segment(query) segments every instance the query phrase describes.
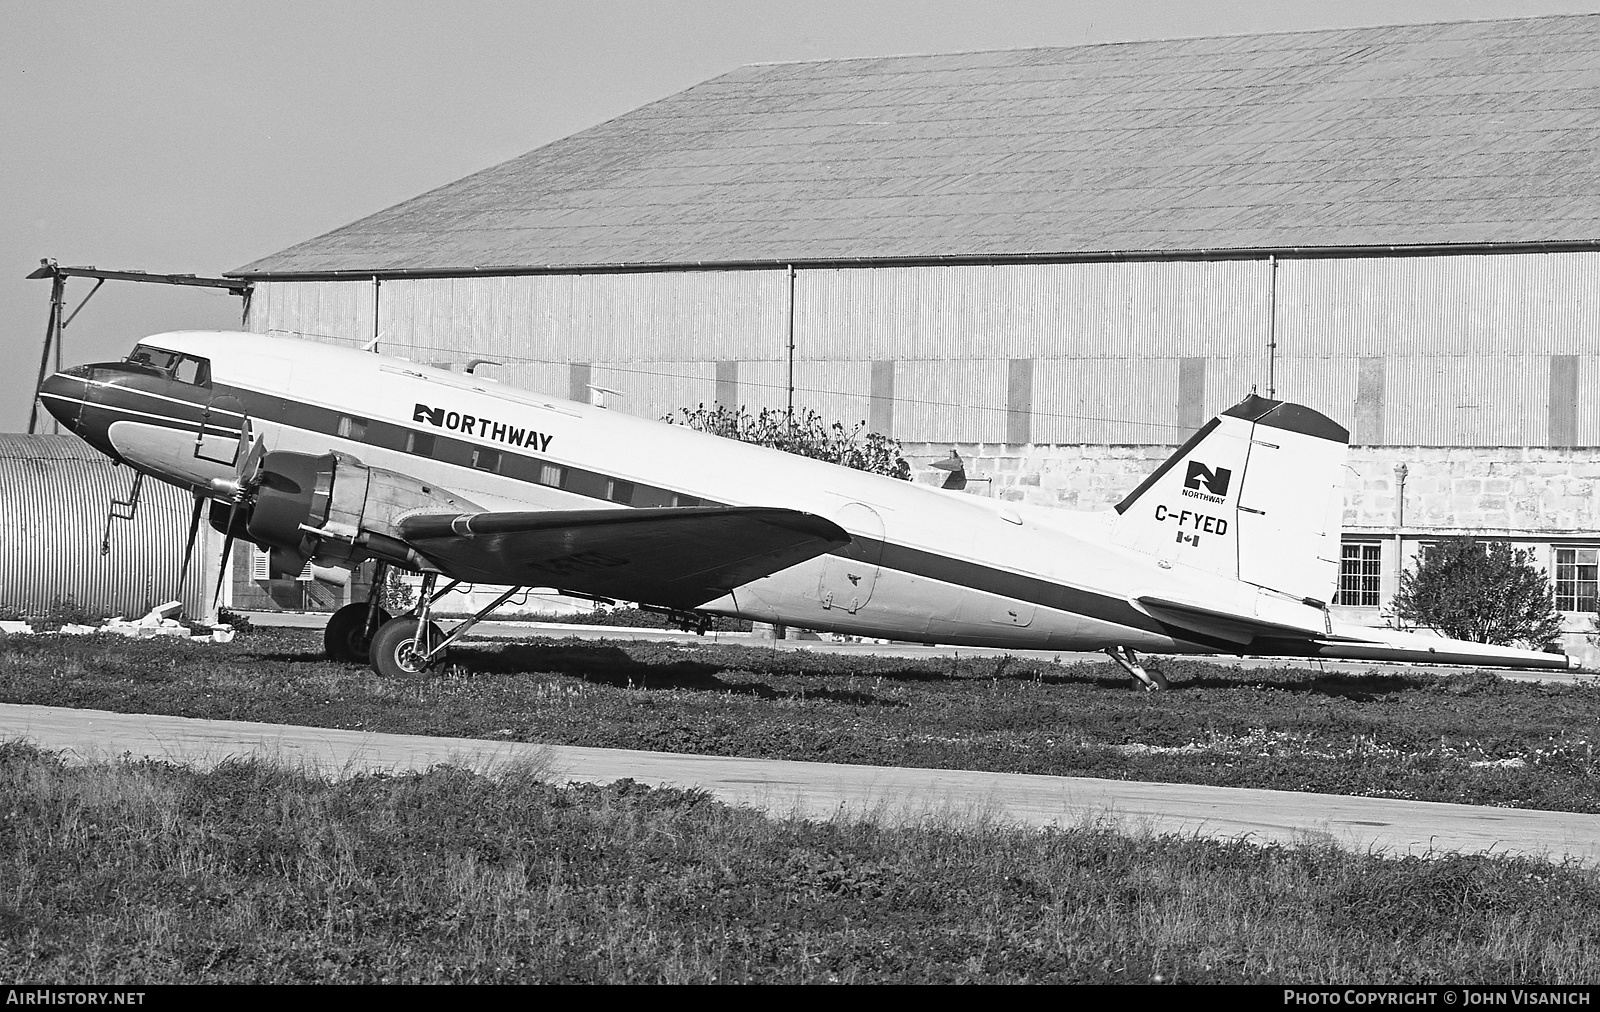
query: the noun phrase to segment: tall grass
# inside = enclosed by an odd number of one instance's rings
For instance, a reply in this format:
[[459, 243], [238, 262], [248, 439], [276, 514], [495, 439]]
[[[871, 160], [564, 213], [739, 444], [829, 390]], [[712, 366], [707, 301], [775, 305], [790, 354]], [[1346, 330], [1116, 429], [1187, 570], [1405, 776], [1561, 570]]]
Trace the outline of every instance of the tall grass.
[[1600, 978], [1600, 882], [1595, 872], [1511, 858], [1455, 857], [1388, 859], [1330, 849], [1125, 835], [1106, 825], [1037, 833], [952, 817], [899, 827], [867, 819], [821, 823], [766, 818], [692, 792], [644, 788], [627, 780], [607, 787], [549, 785], [535, 768], [513, 767], [489, 777], [443, 767], [420, 775], [319, 780], [256, 761], [228, 763], [208, 773], [134, 761], [73, 768], [27, 746], [0, 744], [0, 979], [61, 982], [564, 981], [718, 982], [1175, 981], [1585, 981]]

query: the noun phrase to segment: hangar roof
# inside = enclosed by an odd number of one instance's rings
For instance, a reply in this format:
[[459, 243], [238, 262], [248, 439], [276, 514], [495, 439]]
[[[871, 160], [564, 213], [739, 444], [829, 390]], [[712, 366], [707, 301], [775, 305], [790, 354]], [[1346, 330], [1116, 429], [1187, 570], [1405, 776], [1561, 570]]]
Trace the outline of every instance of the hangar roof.
[[737, 263], [1193, 253], [1197, 251], [1584, 242], [1600, 239], [1600, 14], [986, 52], [756, 65], [733, 71], [245, 266], [239, 275], [430, 272]]

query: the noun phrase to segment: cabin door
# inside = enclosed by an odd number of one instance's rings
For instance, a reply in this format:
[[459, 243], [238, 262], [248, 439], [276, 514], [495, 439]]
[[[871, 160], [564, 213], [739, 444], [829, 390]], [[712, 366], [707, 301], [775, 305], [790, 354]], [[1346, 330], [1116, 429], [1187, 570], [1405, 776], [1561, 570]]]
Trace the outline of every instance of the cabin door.
[[203, 410], [196, 434], [194, 456], [199, 459], [230, 466], [237, 466], [241, 440], [240, 431], [245, 422], [245, 409], [236, 398], [224, 394], [211, 397]]
[[852, 615], [865, 606], [871, 598], [879, 572], [885, 528], [879, 513], [864, 504], [848, 503], [831, 518], [855, 538], [851, 544], [827, 556], [818, 589], [819, 602], [824, 610], [841, 609]]

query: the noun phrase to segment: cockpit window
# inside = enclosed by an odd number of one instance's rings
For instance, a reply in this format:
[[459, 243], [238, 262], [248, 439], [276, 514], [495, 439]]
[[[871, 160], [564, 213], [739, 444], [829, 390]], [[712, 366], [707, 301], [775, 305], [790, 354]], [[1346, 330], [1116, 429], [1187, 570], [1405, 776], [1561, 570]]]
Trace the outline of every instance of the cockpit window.
[[135, 347], [127, 359], [128, 363], [146, 367], [182, 383], [206, 386], [211, 383], [209, 360], [161, 349], [141, 345]]

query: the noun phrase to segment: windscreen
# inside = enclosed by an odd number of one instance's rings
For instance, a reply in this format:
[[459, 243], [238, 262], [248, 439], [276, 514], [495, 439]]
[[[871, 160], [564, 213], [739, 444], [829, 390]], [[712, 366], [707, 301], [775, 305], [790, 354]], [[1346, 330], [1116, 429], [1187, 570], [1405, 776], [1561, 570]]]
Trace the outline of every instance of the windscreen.
[[180, 353], [138, 344], [126, 359], [128, 363], [144, 367], [183, 383], [198, 385], [208, 385], [210, 381], [210, 368], [207, 360]]

